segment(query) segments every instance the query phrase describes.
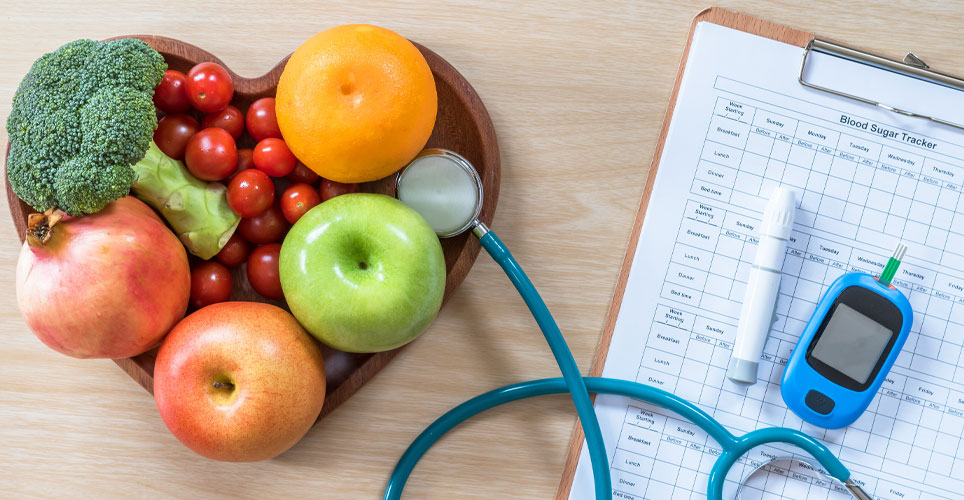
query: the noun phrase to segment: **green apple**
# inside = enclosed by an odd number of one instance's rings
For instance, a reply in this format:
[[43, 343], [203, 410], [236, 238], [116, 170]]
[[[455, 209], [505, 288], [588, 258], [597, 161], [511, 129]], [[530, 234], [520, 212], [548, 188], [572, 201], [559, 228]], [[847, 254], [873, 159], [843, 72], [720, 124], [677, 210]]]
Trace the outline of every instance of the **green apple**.
[[281, 285], [291, 312], [312, 335], [331, 347], [348, 352], [375, 352], [393, 349], [409, 342], [422, 333], [433, 320], [441, 306], [446, 281], [446, 266], [440, 242], [429, 224], [415, 211], [392, 197], [378, 194], [354, 193], [335, 197], [318, 205], [302, 216], [289, 231], [282, 245], [279, 262]]

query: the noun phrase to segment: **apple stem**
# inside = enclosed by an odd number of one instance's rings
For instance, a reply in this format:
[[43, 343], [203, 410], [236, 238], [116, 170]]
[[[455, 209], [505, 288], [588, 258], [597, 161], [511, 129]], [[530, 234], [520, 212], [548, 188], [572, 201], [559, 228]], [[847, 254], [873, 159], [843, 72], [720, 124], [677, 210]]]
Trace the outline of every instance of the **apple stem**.
[[232, 390], [234, 389], [234, 385], [229, 382], [225, 382], [215, 381], [213, 384], [214, 387], [218, 389], [223, 389]]

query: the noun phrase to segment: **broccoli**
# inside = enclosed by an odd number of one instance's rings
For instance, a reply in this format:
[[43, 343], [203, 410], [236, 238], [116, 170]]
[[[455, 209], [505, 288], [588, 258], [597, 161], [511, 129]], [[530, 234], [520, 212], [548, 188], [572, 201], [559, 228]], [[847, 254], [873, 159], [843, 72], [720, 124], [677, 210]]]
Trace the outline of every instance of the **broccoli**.
[[157, 121], [152, 99], [154, 89], [160, 82], [167, 67], [163, 57], [143, 41], [131, 37], [103, 42], [77, 39], [37, 59], [18, 87], [6, 125], [11, 150], [6, 164], [8, 178], [16, 195], [39, 212], [55, 206], [71, 215], [83, 215], [99, 211], [110, 202], [128, 194], [136, 177], [131, 166], [143, 158], [149, 147]]

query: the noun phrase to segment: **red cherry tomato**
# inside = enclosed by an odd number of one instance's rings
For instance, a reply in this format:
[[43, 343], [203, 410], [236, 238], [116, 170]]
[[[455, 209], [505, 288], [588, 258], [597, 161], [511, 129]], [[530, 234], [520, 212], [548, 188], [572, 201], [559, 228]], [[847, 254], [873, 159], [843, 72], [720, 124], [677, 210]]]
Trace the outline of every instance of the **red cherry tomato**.
[[254, 102], [249, 108], [246, 114], [246, 124], [248, 132], [257, 142], [270, 137], [283, 138], [277, 120], [275, 110], [275, 98], [271, 97], [265, 97]]
[[250, 244], [237, 232], [235, 231], [216, 256], [218, 261], [228, 267], [237, 267], [244, 263], [248, 256], [250, 251]]
[[234, 173], [237, 167], [238, 157], [234, 139], [226, 130], [219, 128], [206, 128], [197, 133], [188, 141], [185, 152], [185, 162], [187, 167], [196, 178], [207, 181], [214, 181], [224, 179]]
[[238, 164], [234, 174], [224, 181], [225, 184], [229, 184], [229, 181], [233, 179], [238, 173], [248, 169], [255, 169], [253, 161], [253, 150], [249, 148], [237, 149], [238, 157]]
[[255, 169], [247, 169], [234, 176], [227, 188], [227, 198], [229, 206], [241, 217], [252, 217], [260, 215], [272, 205], [275, 196], [274, 185], [272, 181], [265, 173]]
[[321, 202], [320, 196], [313, 186], [303, 183], [299, 183], [292, 185], [284, 191], [280, 201], [283, 214], [285, 218], [289, 223], [293, 224], [298, 220], [309, 210]]
[[289, 225], [284, 216], [279, 204], [275, 203], [261, 214], [254, 217], [242, 218], [238, 226], [237, 231], [246, 239], [252, 243], [259, 244], [269, 243], [280, 241], [285, 235], [289, 229]]
[[238, 164], [237, 171], [239, 172], [243, 170], [255, 168], [253, 161], [253, 150], [250, 148], [237, 149], [238, 155]]
[[196, 134], [200, 128], [198, 122], [192, 117], [186, 114], [180, 113], [166, 115], [158, 121], [158, 126], [153, 135], [153, 139], [161, 151], [168, 156], [175, 159], [180, 160], [184, 159], [186, 146], [192, 136]]
[[247, 259], [247, 275], [249, 283], [262, 296], [269, 299], [284, 299], [280, 280], [279, 259], [281, 244], [273, 243], [257, 247]]
[[192, 306], [199, 308], [212, 304], [228, 300], [233, 287], [233, 279], [229, 270], [220, 263], [212, 261], [205, 261], [195, 267], [191, 272], [191, 284], [190, 301]]
[[346, 184], [337, 182], [326, 179], [322, 179], [319, 188], [320, 197], [322, 202], [326, 201], [332, 198], [343, 194], [356, 193], [360, 190], [358, 183]]
[[297, 160], [285, 143], [282, 139], [274, 138], [268, 138], [260, 141], [255, 147], [253, 153], [253, 160], [256, 167], [271, 176], [276, 177], [280, 177], [288, 175], [295, 167]]
[[239, 138], [244, 130], [244, 118], [240, 111], [233, 106], [229, 105], [220, 111], [206, 114], [201, 122], [202, 128], [210, 128], [212, 127], [221, 128], [229, 132], [235, 140]]
[[186, 89], [186, 77], [184, 73], [176, 70], [166, 70], [161, 82], [154, 90], [153, 102], [157, 108], [166, 113], [182, 113], [190, 109], [191, 103], [188, 97]]
[[292, 172], [287, 175], [287, 179], [292, 183], [303, 183], [312, 184], [318, 180], [321, 177], [302, 163], [299, 160]]
[[187, 95], [192, 105], [197, 109], [206, 113], [219, 111], [225, 108], [230, 102], [233, 96], [234, 90], [232, 78], [225, 68], [215, 63], [205, 62], [193, 66], [186, 76], [186, 83]]

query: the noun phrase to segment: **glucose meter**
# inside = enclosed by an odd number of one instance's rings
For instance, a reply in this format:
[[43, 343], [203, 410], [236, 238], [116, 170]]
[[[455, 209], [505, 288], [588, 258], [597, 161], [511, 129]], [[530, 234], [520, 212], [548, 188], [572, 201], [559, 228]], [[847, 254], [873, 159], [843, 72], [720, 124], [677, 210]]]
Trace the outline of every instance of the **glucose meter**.
[[791, 355], [781, 382], [781, 392], [786, 405], [803, 420], [820, 427], [833, 429], [847, 426], [854, 422], [868, 407], [897, 357], [909, 334], [913, 319], [911, 306], [907, 298], [890, 283], [907, 248], [900, 244], [879, 278], [860, 272], [846, 273], [835, 280], [821, 299]]

